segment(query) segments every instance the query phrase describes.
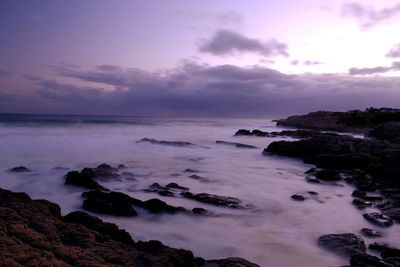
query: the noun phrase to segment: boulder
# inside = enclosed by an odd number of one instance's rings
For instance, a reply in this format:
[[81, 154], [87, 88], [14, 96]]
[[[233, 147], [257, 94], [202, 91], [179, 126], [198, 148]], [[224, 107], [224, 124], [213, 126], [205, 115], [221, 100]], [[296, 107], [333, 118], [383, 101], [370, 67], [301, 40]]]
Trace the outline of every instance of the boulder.
[[376, 212], [370, 212], [372, 213], [367, 213], [363, 214], [363, 217], [370, 222], [376, 225], [383, 227], [388, 227], [392, 225], [393, 224], [393, 220], [389, 217], [380, 213]]
[[382, 237], [382, 233], [376, 230], [367, 228], [362, 228], [361, 231], [362, 234], [366, 236], [371, 238], [376, 237]]
[[366, 250], [366, 245], [361, 237], [353, 233], [344, 233], [342, 234], [329, 234], [320, 236], [318, 240], [319, 245], [325, 248], [333, 251], [339, 253], [351, 256], [358, 254], [364, 254]]
[[239, 199], [231, 197], [214, 195], [212, 194], [204, 193], [194, 194], [190, 192], [182, 192], [181, 195], [186, 198], [194, 200], [201, 202], [218, 206], [222, 206], [232, 208], [242, 208], [240, 205], [241, 201]]
[[24, 166], [16, 166], [18, 167], [14, 167], [9, 170], [10, 172], [14, 172], [18, 173], [23, 172], [28, 172], [32, 171]]

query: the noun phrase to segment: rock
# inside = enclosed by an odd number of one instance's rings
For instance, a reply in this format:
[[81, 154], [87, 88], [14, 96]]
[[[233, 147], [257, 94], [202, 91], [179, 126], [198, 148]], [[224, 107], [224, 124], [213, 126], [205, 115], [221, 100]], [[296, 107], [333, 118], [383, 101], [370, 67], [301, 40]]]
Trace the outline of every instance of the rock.
[[193, 214], [202, 215], [209, 213], [206, 209], [202, 208], [200, 208], [196, 207], [198, 208], [193, 208], [192, 211]]
[[237, 258], [234, 257], [230, 258], [219, 260], [215, 260], [207, 261], [207, 263], [214, 263], [218, 264], [219, 267], [260, 267], [259, 265], [255, 264], [241, 258]]
[[385, 215], [381, 214], [377, 212], [373, 212], [371, 213], [367, 213], [363, 214], [363, 217], [370, 222], [376, 225], [383, 227], [388, 227], [392, 225], [393, 224], [393, 220], [389, 217]]
[[308, 191], [307, 193], [311, 195], [318, 195], [318, 193], [314, 191]]
[[378, 139], [383, 140], [384, 140], [396, 143], [400, 143], [400, 122], [387, 122], [381, 124], [377, 126], [369, 132], [369, 135]]
[[312, 183], [317, 184], [321, 183], [321, 181], [317, 179], [308, 177], [305, 178], [308, 183]]
[[138, 143], [145, 142], [153, 144], [163, 145], [179, 147], [197, 147], [206, 148], [208, 149], [209, 147], [197, 145], [189, 142], [181, 141], [169, 141], [159, 140], [148, 138], [144, 138], [136, 142]]
[[382, 237], [382, 233], [376, 230], [367, 228], [363, 228], [362, 230], [361, 228], [361, 233], [366, 236], [369, 237]]
[[383, 214], [398, 222], [400, 222], [400, 207], [396, 207], [394, 208], [389, 208], [383, 211]]
[[240, 135], [248, 136], [252, 135], [251, 131], [245, 129], [241, 129], [239, 130], [233, 135], [238, 136], [242, 136]]
[[359, 209], [366, 209], [364, 208], [368, 207], [372, 206], [372, 203], [361, 199], [355, 198], [354, 200], [353, 198], [352, 204], [356, 205]]
[[397, 248], [389, 244], [380, 242], [375, 242], [371, 244], [367, 247], [371, 250], [372, 250], [376, 251], [381, 252], [388, 249], [397, 249]]
[[83, 205], [84, 209], [98, 213], [107, 214], [118, 216], [136, 216], [137, 214], [136, 210], [130, 205], [125, 203], [117, 202], [111, 202], [103, 199], [95, 198], [91, 198], [84, 200]]
[[22, 172], [28, 172], [32, 171], [24, 166], [17, 166], [19, 167], [14, 167], [9, 170], [11, 172], [19, 172], [17, 173]]
[[350, 263], [352, 267], [391, 267], [393, 266], [389, 264], [384, 262], [380, 259], [374, 256], [367, 254], [357, 254], [352, 256], [351, 255]]
[[31, 200], [29, 196], [23, 193], [14, 193], [0, 188], [0, 266], [58, 266], [62, 267], [73, 266], [109, 266], [120, 267], [124, 266], [181, 267], [199, 267], [205, 264], [204, 259], [194, 257], [192, 252], [187, 250], [170, 248], [157, 241], [141, 242], [135, 243], [126, 231], [118, 228], [115, 224], [107, 223], [95, 217], [82, 212], [74, 212], [62, 217], [59, 206], [44, 200]]
[[311, 168], [304, 173], [307, 174], [315, 175], [318, 170], [315, 168]]
[[337, 181], [342, 179], [338, 171], [329, 169], [325, 170], [323, 170], [317, 171], [317, 173], [315, 175], [317, 179], [325, 181]]
[[338, 253], [345, 254], [350, 256], [358, 254], [364, 254], [366, 250], [366, 246], [362, 238], [356, 234], [350, 233], [346, 233], [342, 234], [333, 234], [323, 235], [319, 237], [318, 242], [321, 246], [325, 248], [333, 251]]
[[97, 182], [93, 180], [93, 173], [87, 169], [83, 169], [80, 174], [78, 171], [72, 171], [68, 172], [65, 178], [65, 184], [72, 185], [80, 186], [85, 188], [92, 189], [100, 190], [104, 190], [106, 189]]
[[170, 213], [185, 212], [186, 210], [185, 208], [181, 207], [176, 207], [168, 205], [167, 203], [158, 199], [149, 199], [151, 200], [143, 201], [141, 206], [149, 211], [153, 213], [158, 213], [165, 212]]
[[301, 195], [294, 194], [296, 195], [292, 195], [291, 198], [294, 200], [299, 201], [303, 201], [306, 199]]
[[198, 173], [199, 171], [191, 169], [187, 168], [189, 169], [185, 169], [184, 172], [187, 173]]
[[128, 245], [133, 245], [134, 241], [133, 240], [127, 231], [118, 228], [118, 226], [112, 223], [103, 222], [102, 220], [96, 217], [90, 215], [84, 212], [79, 211], [75, 211], [68, 214], [63, 219], [67, 222], [73, 223], [80, 224], [88, 228], [106, 235], [110, 238], [117, 241], [124, 243]]
[[357, 197], [361, 197], [366, 196], [366, 192], [361, 190], [354, 190], [352, 194], [352, 196]]
[[191, 175], [190, 174], [189, 178], [200, 181], [201, 182], [210, 182], [208, 181], [210, 180], [205, 177], [195, 174]]
[[201, 202], [218, 206], [223, 206], [231, 208], [242, 208], [240, 205], [241, 201], [239, 199], [231, 197], [221, 196], [205, 193], [194, 194], [190, 192], [182, 192], [181, 195], [186, 198], [194, 200]]
[[233, 142], [229, 142], [217, 140], [216, 143], [217, 144], [221, 144], [230, 145], [234, 146], [238, 148], [245, 148], [254, 149], [258, 148], [258, 147], [251, 145], [240, 143]]
[[189, 189], [189, 188], [181, 186], [176, 183], [170, 183], [166, 185], [166, 188], [179, 190], [184, 191], [190, 190]]

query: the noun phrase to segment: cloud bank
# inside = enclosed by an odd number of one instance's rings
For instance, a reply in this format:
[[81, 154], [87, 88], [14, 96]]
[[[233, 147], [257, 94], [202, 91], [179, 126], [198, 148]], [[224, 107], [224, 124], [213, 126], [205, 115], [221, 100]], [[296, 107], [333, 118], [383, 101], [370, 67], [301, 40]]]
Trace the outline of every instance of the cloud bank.
[[380, 74], [389, 72], [394, 71], [399, 71], [400, 69], [400, 62], [393, 62], [391, 66], [381, 66], [370, 68], [352, 68], [349, 70], [349, 74], [352, 75], [365, 75]]
[[400, 13], [400, 2], [399, 2], [393, 6], [382, 9], [377, 9], [373, 7], [364, 5], [359, 3], [348, 3], [343, 6], [343, 15], [348, 16], [355, 18], [360, 24], [361, 29], [365, 30], [370, 28], [384, 21], [389, 20], [394, 17]]
[[400, 58], [400, 44], [398, 44], [394, 46], [393, 47], [386, 55], [386, 57], [391, 58]]
[[273, 39], [266, 42], [263, 42], [257, 39], [249, 38], [238, 33], [234, 31], [228, 30], [218, 30], [210, 39], [206, 39], [199, 47], [199, 51], [205, 53], [210, 53], [214, 55], [219, 56], [231, 55], [237, 53], [241, 53], [250, 52], [259, 54], [266, 57], [273, 56], [289, 56], [287, 50], [288, 48], [286, 44], [277, 41]]
[[[72, 78], [77, 82], [68, 84], [32, 76], [26, 76], [38, 89], [33, 93], [0, 93], [0, 112], [78, 114], [134, 115], [139, 116], [159, 116], [244, 117], [279, 116], [319, 110], [345, 110], [375, 106], [397, 107], [400, 96], [400, 78], [378, 77], [356, 77], [345, 75], [326, 75], [316, 74], [288, 75], [269, 68], [255, 66], [246, 68], [229, 65], [205, 66], [187, 62], [179, 68], [162, 73], [152, 73], [137, 69], [127, 69], [116, 66], [103, 65], [91, 70], [82, 70], [62, 66], [52, 68], [61, 76]], [[96, 83], [98, 87], [82, 85], [87, 82]]]

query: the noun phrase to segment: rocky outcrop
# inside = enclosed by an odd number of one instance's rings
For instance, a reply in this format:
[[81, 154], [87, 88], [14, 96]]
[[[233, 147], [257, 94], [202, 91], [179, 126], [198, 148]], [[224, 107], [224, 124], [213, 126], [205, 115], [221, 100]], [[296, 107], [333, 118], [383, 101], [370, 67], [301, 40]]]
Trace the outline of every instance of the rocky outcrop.
[[376, 138], [380, 140], [384, 140], [396, 143], [400, 143], [400, 122], [386, 122], [388, 123], [384, 123], [377, 126], [369, 132], [369, 136]]
[[231, 142], [230, 142], [218, 140], [217, 139], [216, 144], [222, 144], [234, 146], [238, 148], [239, 148], [256, 149], [257, 147], [255, 146], [241, 143]]
[[343, 234], [330, 234], [324, 235], [319, 237], [318, 242], [321, 246], [329, 250], [350, 256], [358, 254], [364, 254], [366, 250], [366, 246], [362, 238], [356, 234], [350, 233], [345, 233]]
[[232, 197], [222, 196], [205, 193], [194, 194], [190, 192], [182, 192], [181, 195], [186, 198], [201, 202], [218, 206], [222, 206], [232, 208], [244, 208], [239, 204], [241, 204], [241, 200]]
[[[127, 232], [118, 228], [115, 224], [107, 223], [83, 212], [74, 212], [62, 217], [59, 206], [44, 200], [33, 200], [27, 195], [23, 193], [15, 193], [0, 188], [0, 266], [86, 266], [121, 266], [154, 267], [185, 267], [190, 266], [199, 267], [209, 263], [201, 258], [195, 257], [191, 251], [167, 247], [158, 241], [134, 242]], [[242, 259], [235, 259], [236, 265], [226, 265], [231, 259], [217, 261], [217, 266], [235, 266], [252, 267], [256, 265]]]
[[147, 142], [147, 143], [154, 144], [170, 146], [181, 147], [199, 147], [208, 149], [209, 147], [198, 145], [189, 142], [183, 141], [169, 141], [159, 140], [148, 138], [144, 138], [136, 142], [138, 143]]

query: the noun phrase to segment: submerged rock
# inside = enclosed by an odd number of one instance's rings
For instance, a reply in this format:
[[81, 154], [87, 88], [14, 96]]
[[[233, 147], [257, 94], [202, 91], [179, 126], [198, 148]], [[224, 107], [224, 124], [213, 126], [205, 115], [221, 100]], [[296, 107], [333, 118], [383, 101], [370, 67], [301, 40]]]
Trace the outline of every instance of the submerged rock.
[[190, 192], [182, 192], [181, 195], [186, 198], [194, 200], [205, 203], [219, 206], [223, 206], [231, 208], [242, 208], [240, 205], [241, 201], [239, 199], [231, 197], [221, 196], [205, 193], [194, 194]]
[[136, 142], [138, 143], [145, 142], [153, 144], [163, 145], [181, 147], [197, 147], [206, 148], [208, 149], [209, 147], [198, 145], [189, 142], [183, 141], [169, 141], [159, 140], [148, 138], [144, 138]]
[[89, 198], [83, 201], [83, 208], [87, 210], [95, 212], [104, 214], [108, 214], [118, 216], [136, 216], [137, 214], [136, 210], [129, 204], [128, 204], [124, 202], [116, 202], [108, 200], [97, 198]]
[[93, 179], [94, 177], [92, 172], [87, 169], [83, 169], [80, 173], [77, 171], [72, 171], [68, 172], [65, 178], [65, 184], [70, 185], [74, 185], [90, 189], [102, 190], [106, 189]]
[[300, 201], [304, 201], [305, 199], [305, 197], [304, 196], [295, 194], [296, 195], [292, 195], [291, 197], [293, 200]]
[[245, 148], [254, 149], [258, 148], [258, 147], [251, 145], [241, 143], [231, 142], [217, 140], [216, 143], [217, 144], [221, 144], [230, 145], [234, 146], [238, 148]]
[[14, 167], [9, 170], [11, 172], [28, 172], [32, 171], [24, 166], [16, 166], [18, 167]]
[[368, 237], [382, 237], [382, 233], [376, 230], [367, 228], [363, 228], [362, 230], [361, 228], [361, 233], [364, 235]]
[[319, 236], [318, 243], [323, 247], [338, 253], [345, 254], [350, 256], [358, 254], [364, 254], [366, 250], [366, 245], [361, 237], [353, 233], [346, 233], [342, 234], [330, 234]]
[[393, 224], [393, 220], [389, 217], [380, 213], [376, 212], [370, 212], [372, 213], [367, 213], [363, 214], [363, 217], [370, 222], [376, 225], [383, 227], [388, 227], [392, 225]]
[[393, 265], [386, 263], [377, 257], [367, 254], [357, 254], [352, 256], [351, 255], [350, 263], [352, 267], [393, 267]]

